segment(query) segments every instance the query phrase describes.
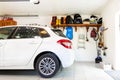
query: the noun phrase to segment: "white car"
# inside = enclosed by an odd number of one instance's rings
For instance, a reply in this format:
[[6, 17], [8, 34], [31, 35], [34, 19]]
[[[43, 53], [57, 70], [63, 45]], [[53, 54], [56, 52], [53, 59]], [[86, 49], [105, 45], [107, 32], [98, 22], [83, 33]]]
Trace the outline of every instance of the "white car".
[[8, 26], [0, 27], [0, 69], [21, 69], [33, 69], [37, 70], [41, 77], [48, 78], [52, 77], [57, 73], [60, 68], [61, 67], [65, 68], [70, 66], [73, 64], [74, 60], [74, 54], [72, 48], [72, 42], [64, 36], [62, 32], [60, 30], [56, 29], [52, 29], [48, 27], [40, 26], [20, 25], [16, 25], [18, 26]]

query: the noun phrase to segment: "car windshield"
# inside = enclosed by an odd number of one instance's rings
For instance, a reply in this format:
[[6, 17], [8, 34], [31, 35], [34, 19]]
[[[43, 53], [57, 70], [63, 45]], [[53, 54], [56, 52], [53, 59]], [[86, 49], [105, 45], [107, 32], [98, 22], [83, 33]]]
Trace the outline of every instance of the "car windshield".
[[52, 29], [53, 32], [57, 35], [62, 37], [66, 37], [60, 29]]

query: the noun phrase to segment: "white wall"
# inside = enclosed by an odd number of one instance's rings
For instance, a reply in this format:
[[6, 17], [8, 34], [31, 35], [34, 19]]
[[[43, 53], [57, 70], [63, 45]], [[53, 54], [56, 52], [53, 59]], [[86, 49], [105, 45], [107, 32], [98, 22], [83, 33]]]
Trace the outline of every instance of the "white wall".
[[14, 18], [17, 22], [18, 25], [21, 24], [19, 25], [24, 24], [34, 24], [38, 23], [36, 24], [46, 25], [50, 26], [51, 18], [51, 16], [40, 16], [38, 17], [14, 17]]
[[[85, 45], [86, 49], [82, 49], [81, 47], [81, 49], [77, 49], [78, 35], [80, 32], [79, 31], [79, 27], [77, 32], [76, 33], [74, 29], [74, 32], [73, 36], [74, 34], [73, 38], [72, 43], [73, 41], [73, 47], [75, 51], [75, 56], [76, 56], [75, 60], [78, 61], [94, 61], [94, 60], [96, 57], [97, 56], [96, 45], [95, 41], [91, 38], [90, 37], [90, 32], [92, 29], [93, 28], [89, 28], [88, 36], [89, 40], [89, 42], [86, 42]], [[46, 25], [50, 26], [51, 18], [53, 17], [49, 16], [40, 16], [38, 17], [17, 17], [13, 18], [19, 23], [17, 24], [26, 24], [37, 23], [42, 25]], [[83, 20], [84, 18], [88, 18], [91, 16], [89, 15], [82, 15]], [[66, 31], [65, 29], [64, 34]], [[98, 14], [97, 16], [99, 16]]]
[[[73, 47], [74, 45], [76, 59], [74, 60], [79, 61], [94, 61], [97, 56], [96, 43], [91, 37], [90, 39], [90, 32], [92, 29], [93, 28], [89, 28], [89, 32], [88, 33], [87, 32], [88, 36], [89, 41], [87, 41], [89, 42], [85, 41], [85, 49], [83, 48], [78, 48], [80, 49], [77, 48], [78, 40], [78, 35], [80, 32], [79, 31], [79, 27], [77, 32], [74, 31], [74, 35], [73, 44], [74, 42]], [[84, 30], [85, 30], [85, 29], [84, 28]]]
[[[117, 18], [116, 20], [117, 17], [115, 16], [119, 13], [117, 12], [120, 11], [120, 0], [111, 0], [106, 7], [102, 13], [103, 18], [104, 22], [104, 26], [109, 28], [105, 33], [105, 43], [108, 48], [107, 52], [107, 56], [105, 60], [106, 63], [111, 63], [113, 65], [114, 69], [120, 69], [120, 65], [119, 60], [120, 56], [118, 56], [118, 55], [120, 51], [120, 44], [118, 42], [120, 42], [120, 41], [118, 41], [118, 39], [120, 36], [119, 34], [118, 36], [118, 31], [119, 33], [118, 29], [119, 27], [116, 22]], [[118, 48], [119, 46], [119, 50]]]

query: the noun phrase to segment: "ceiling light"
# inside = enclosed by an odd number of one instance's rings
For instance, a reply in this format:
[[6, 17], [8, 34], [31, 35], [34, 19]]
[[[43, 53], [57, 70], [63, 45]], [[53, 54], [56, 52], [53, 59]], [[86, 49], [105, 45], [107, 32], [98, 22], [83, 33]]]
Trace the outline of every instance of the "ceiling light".
[[40, 3], [40, 0], [30, 0], [31, 3], [38, 4]]

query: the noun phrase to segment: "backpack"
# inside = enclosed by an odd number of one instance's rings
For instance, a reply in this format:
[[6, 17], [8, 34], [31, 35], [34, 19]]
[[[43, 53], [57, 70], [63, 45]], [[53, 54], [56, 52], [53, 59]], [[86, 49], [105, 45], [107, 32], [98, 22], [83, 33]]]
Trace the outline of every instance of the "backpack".
[[73, 20], [71, 16], [69, 15], [67, 15], [66, 18], [66, 24], [73, 24]]
[[98, 24], [102, 24], [102, 18], [100, 18], [97, 22]]
[[97, 33], [96, 34], [96, 30], [97, 29], [93, 28], [90, 34], [91, 37], [94, 38], [95, 38]]

